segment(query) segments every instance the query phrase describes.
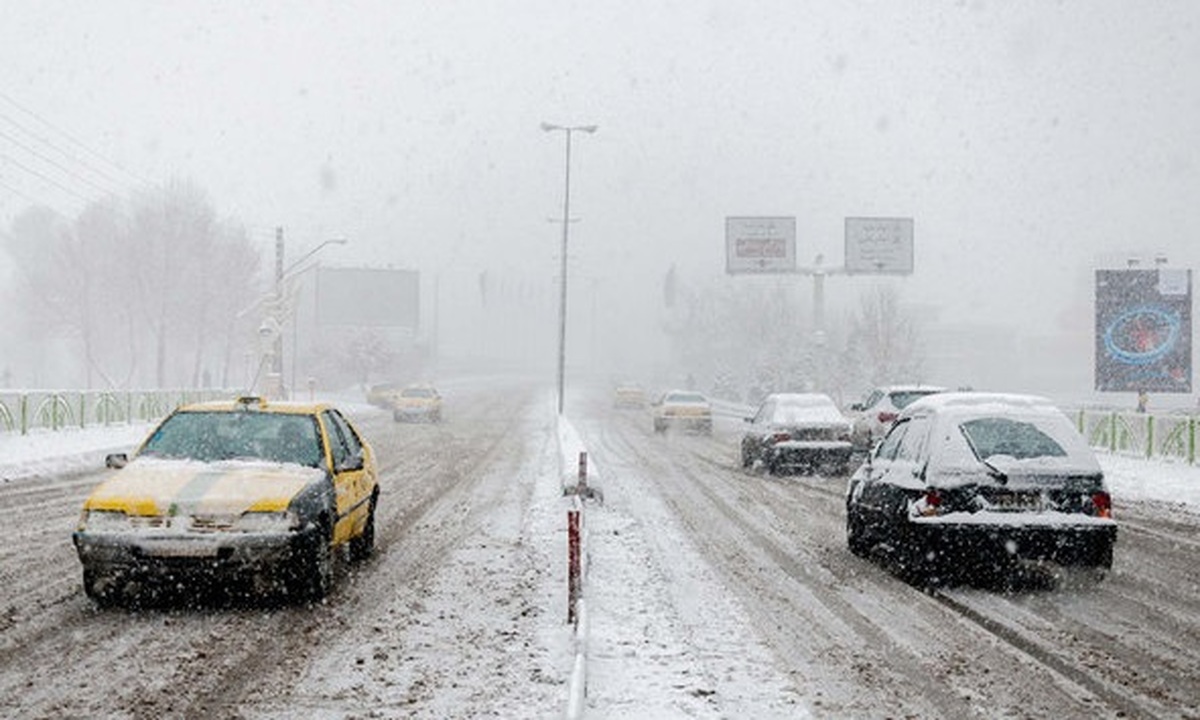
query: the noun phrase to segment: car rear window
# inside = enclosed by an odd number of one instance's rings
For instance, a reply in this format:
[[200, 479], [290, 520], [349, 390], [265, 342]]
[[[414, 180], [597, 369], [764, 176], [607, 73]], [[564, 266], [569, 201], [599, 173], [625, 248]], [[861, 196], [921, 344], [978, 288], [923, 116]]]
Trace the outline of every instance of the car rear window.
[[1019, 460], [1048, 457], [1065, 457], [1067, 453], [1060, 444], [1032, 423], [1011, 418], [997, 417], [985, 417], [963, 422], [960, 426], [961, 430], [978, 459], [985, 460], [997, 455], [1011, 457]]
[[938, 391], [932, 390], [926, 391], [899, 391], [891, 393], [890, 397], [893, 404], [897, 409], [903, 409], [920, 398], [936, 393]]

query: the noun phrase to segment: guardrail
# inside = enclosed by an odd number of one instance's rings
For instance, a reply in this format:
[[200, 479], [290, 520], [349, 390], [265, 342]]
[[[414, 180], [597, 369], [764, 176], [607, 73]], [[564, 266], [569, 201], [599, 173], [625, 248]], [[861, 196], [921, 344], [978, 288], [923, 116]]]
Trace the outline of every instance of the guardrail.
[[1167, 458], [1195, 464], [1197, 452], [1197, 416], [1178, 414], [1157, 414], [1113, 411], [1082, 410], [1075, 411], [1074, 415], [1079, 431], [1093, 448], [1119, 454], [1148, 458]]
[[91, 426], [151, 421], [162, 417], [178, 405], [206, 400], [232, 397], [232, 391], [222, 390], [177, 390], [73, 391], [30, 390], [18, 391], [0, 390], [0, 432], [27, 434], [31, 429], [59, 430], [69, 427], [83, 428]]

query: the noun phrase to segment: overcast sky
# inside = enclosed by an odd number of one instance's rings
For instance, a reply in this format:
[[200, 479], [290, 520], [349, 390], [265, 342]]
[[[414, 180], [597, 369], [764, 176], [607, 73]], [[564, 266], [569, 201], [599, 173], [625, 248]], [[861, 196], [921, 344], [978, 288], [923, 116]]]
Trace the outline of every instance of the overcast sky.
[[[115, 2], [6, 2], [0, 34], [0, 219], [5, 224], [33, 199], [71, 215], [104, 184], [122, 191], [174, 177], [191, 179], [208, 191], [218, 212], [249, 225], [268, 254], [273, 227], [284, 226], [293, 257], [330, 236], [350, 237], [351, 245], [326, 249], [325, 261], [470, 273], [477, 269], [552, 277], [555, 270], [563, 180], [563, 135], [542, 133], [540, 122], [599, 125], [596, 135], [575, 136], [572, 163], [572, 268], [617, 308], [652, 295], [671, 263], [696, 282], [724, 274], [723, 221], [726, 215], [795, 215], [801, 263], [822, 252], [828, 265], [841, 265], [845, 216], [901, 216], [915, 219], [915, 275], [898, 283], [909, 300], [948, 308], [945, 318], [1036, 326], [1075, 321], [1058, 309], [1078, 304], [1090, 324], [1091, 271], [1097, 263], [1163, 252], [1174, 266], [1200, 266], [1200, 2], [1103, 0], [1002, 2], [757, 2], [638, 1]], [[60, 160], [73, 174], [48, 168], [12, 139], [14, 120], [88, 161]], [[833, 295], [858, 292], [872, 280], [843, 278], [829, 284]], [[44, 122], [128, 172], [85, 154]], [[92, 167], [111, 173], [99, 182]]]

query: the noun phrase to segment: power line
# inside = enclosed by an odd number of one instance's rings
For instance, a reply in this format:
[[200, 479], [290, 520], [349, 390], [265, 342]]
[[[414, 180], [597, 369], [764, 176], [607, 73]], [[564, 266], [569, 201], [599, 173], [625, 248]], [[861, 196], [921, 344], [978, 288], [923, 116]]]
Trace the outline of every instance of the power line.
[[[37, 113], [25, 107], [4, 93], [0, 91], [0, 99], [52, 130], [67, 140], [77, 148], [115, 170], [131, 179], [138, 185], [153, 186], [152, 182], [126, 169], [91, 149], [73, 136], [55, 125]], [[90, 168], [99, 175], [106, 175], [101, 171], [93, 168], [85, 161], [75, 158], [76, 161]], [[11, 123], [19, 127], [17, 123], [7, 116], [0, 113], [0, 117], [4, 117]], [[54, 148], [53, 143], [43, 140], [47, 144]], [[115, 181], [114, 177], [107, 178]], [[34, 134], [26, 130], [30, 135]]]
[[61, 190], [86, 203], [90, 202], [91, 199], [86, 197], [57, 181], [57, 180], [23, 164], [4, 153], [0, 153], [0, 158], [24, 171], [41, 179], [44, 181], [53, 185]]
[[24, 144], [19, 140], [0, 129], [0, 137], [8, 140], [18, 147], [22, 149], [46, 163], [68, 175], [88, 185], [94, 189], [106, 194], [117, 194], [121, 191], [115, 191], [110, 188], [102, 186], [88, 178], [81, 175], [42, 153], [36, 149]]

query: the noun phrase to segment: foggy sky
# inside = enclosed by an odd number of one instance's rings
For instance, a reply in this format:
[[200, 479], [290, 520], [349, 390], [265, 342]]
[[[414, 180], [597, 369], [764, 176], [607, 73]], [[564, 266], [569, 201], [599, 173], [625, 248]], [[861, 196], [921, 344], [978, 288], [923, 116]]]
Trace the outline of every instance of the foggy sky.
[[[723, 218], [728, 215], [795, 215], [801, 264], [821, 252], [828, 266], [841, 264], [845, 216], [911, 216], [915, 222], [915, 275], [895, 282], [907, 300], [936, 310], [943, 321], [1052, 329], [1091, 324], [1091, 271], [1099, 263], [1164, 253], [1175, 267], [1200, 267], [1200, 3], [1071, 0], [1063, 2], [564, 2], [159, 3], [131, 1], [8, 3], [0, 29], [0, 115], [37, 127], [7, 96], [119, 166], [119, 191], [182, 176], [207, 189], [218, 212], [245, 222], [268, 254], [273, 227], [283, 226], [295, 254], [335, 235], [352, 241], [322, 254], [330, 264], [408, 267], [468, 279], [478, 272], [554, 279], [564, 176], [562, 135], [542, 133], [539, 122], [600, 125], [599, 133], [575, 137], [572, 159], [571, 272], [617, 317], [657, 300], [662, 276], [672, 263], [695, 282], [724, 281]], [[11, 165], [25, 151], [0, 137], [0, 225], [36, 199], [72, 216], [84, 201]], [[827, 286], [836, 305], [878, 280], [836, 277]], [[60, 181], [85, 198], [100, 196], [94, 187], [69, 177]]]

